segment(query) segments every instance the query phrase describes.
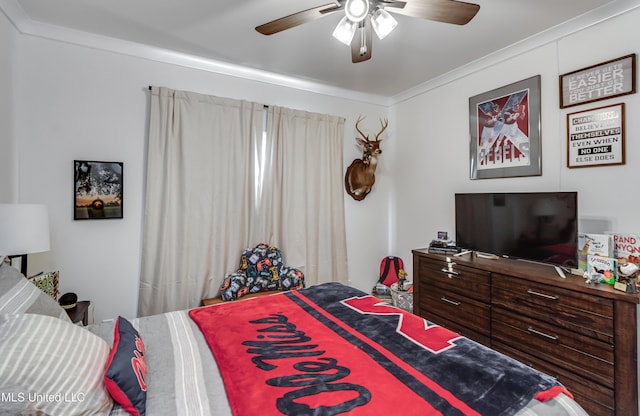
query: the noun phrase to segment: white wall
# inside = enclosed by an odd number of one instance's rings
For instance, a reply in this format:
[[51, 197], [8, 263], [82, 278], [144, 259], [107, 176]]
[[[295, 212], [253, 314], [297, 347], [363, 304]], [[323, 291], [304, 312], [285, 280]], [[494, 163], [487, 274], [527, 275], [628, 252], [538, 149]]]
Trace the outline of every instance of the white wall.
[[[355, 119], [361, 114], [368, 116], [363, 127], [372, 132], [378, 128], [378, 118], [388, 116], [390, 123], [373, 193], [360, 203], [345, 195], [350, 280], [352, 285], [368, 292], [377, 278], [379, 258], [392, 253], [403, 257], [411, 275], [411, 249], [425, 246], [440, 229], [454, 233], [453, 200], [454, 192], [489, 191], [578, 190], [581, 227], [596, 220], [615, 230], [640, 231], [640, 218], [634, 214], [640, 198], [637, 191], [638, 149], [638, 93], [598, 104], [626, 102], [626, 166], [566, 169], [566, 113], [558, 107], [558, 75], [637, 51], [639, 11], [635, 11], [574, 34], [432, 89], [387, 108], [383, 106], [147, 60], [28, 35], [18, 35], [0, 14], [0, 36], [1, 47], [14, 47], [6, 59], [0, 58], [0, 87], [14, 85], [12, 103], [3, 120], [14, 127], [0, 127], [0, 144], [4, 147], [12, 133], [19, 147], [17, 171], [0, 177], [0, 191], [18, 189], [20, 202], [45, 202], [50, 206], [52, 251], [30, 256], [30, 272], [60, 269], [62, 291], [73, 291], [94, 302], [97, 320], [121, 315], [134, 316], [136, 312], [143, 202], [148, 85], [157, 85], [338, 115], [346, 117], [344, 167], [360, 155], [353, 142]], [[468, 97], [538, 74], [542, 76], [542, 176], [521, 178], [469, 180]], [[73, 221], [72, 163], [74, 159], [112, 160], [125, 162], [125, 211], [123, 220]], [[575, 111], [597, 105], [574, 107]]]
[[[385, 107], [354, 101], [147, 60], [22, 34], [19, 40], [17, 91], [14, 101], [16, 133], [21, 144], [19, 177], [21, 202], [46, 202], [50, 207], [52, 247], [50, 253], [30, 255], [29, 272], [60, 269], [61, 291], [75, 291], [81, 299], [93, 300], [97, 321], [118, 315], [135, 316], [137, 307], [148, 109], [148, 85], [156, 85], [220, 96], [249, 100], [345, 117], [345, 167], [359, 154], [354, 144], [354, 124], [359, 113], [368, 116], [362, 127], [376, 132], [379, 117], [387, 115]], [[379, 259], [387, 254], [389, 170], [382, 159], [377, 183], [373, 193], [362, 203], [346, 200], [347, 235], [351, 285], [369, 291], [375, 282]], [[72, 163], [74, 159], [124, 161], [124, 220], [73, 221]]]
[[5, 203], [16, 202], [17, 194], [17, 187], [15, 182], [16, 174], [15, 175], [16, 168], [15, 161], [16, 149], [13, 131], [13, 66], [15, 50], [14, 45], [18, 35], [16, 30], [0, 11], [0, 49], [2, 52], [0, 55], [0, 203]]
[[[638, 53], [640, 10], [636, 10], [517, 56], [495, 65], [485, 68], [395, 105], [392, 112], [397, 116], [397, 158], [393, 160], [394, 218], [393, 242], [400, 256], [411, 258], [411, 249], [426, 246], [439, 230], [448, 231], [454, 238], [454, 193], [459, 192], [578, 191], [579, 227], [581, 231], [604, 232], [606, 227], [618, 231], [640, 232], [640, 218], [637, 214], [640, 198], [637, 188], [640, 159], [640, 144], [637, 139], [640, 129], [640, 121], [636, 116], [640, 107], [640, 96], [636, 94], [559, 110], [558, 75], [633, 53]], [[541, 80], [542, 176], [514, 178], [469, 180], [469, 146], [468, 103], [469, 97], [540, 74]], [[625, 124], [626, 164], [621, 166], [568, 169], [566, 165], [567, 138], [565, 114], [625, 101]]]
[[[598, 102], [593, 105], [571, 107], [563, 111], [559, 131], [564, 139], [563, 152], [566, 152], [566, 114], [585, 109], [625, 102], [625, 130], [626, 164], [622, 166], [581, 169], [563, 169], [561, 179], [563, 186], [569, 189], [577, 189], [579, 193], [579, 209], [583, 219], [608, 220], [612, 228], [618, 231], [640, 232], [640, 216], [637, 211], [640, 206], [640, 193], [631, 190], [637, 189], [640, 176], [640, 120], [637, 116], [640, 112], [640, 94], [635, 94]], [[558, 43], [558, 66], [560, 74], [633, 53], [637, 54], [636, 60], [640, 59], [640, 25], [640, 8], [635, 11], [605, 22], [590, 30], [585, 31], [578, 36], [567, 37]], [[636, 80], [636, 91], [639, 84]]]

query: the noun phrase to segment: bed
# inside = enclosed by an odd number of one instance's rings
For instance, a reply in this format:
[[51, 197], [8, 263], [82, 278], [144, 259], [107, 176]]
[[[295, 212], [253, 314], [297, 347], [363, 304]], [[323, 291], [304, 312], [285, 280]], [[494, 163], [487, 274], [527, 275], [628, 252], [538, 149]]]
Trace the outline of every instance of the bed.
[[[35, 286], [7, 278], [7, 266], [0, 266], [0, 415], [33, 414], [69, 415], [78, 414], [118, 415], [136, 414], [157, 415], [378, 415], [456, 415], [583, 416], [587, 415], [556, 380], [496, 352], [355, 289], [334, 282], [272, 295], [146, 317], [80, 327], [66, 321], [51, 298], [42, 297]], [[127, 374], [113, 366], [124, 351]]]

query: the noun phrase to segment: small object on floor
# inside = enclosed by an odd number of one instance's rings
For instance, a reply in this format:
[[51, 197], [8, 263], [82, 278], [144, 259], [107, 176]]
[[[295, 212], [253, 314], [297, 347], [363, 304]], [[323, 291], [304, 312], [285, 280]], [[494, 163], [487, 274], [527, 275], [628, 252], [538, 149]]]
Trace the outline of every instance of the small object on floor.
[[374, 289], [376, 295], [385, 296], [389, 296], [390, 294], [390, 289], [389, 287], [384, 285], [381, 283], [377, 283]]

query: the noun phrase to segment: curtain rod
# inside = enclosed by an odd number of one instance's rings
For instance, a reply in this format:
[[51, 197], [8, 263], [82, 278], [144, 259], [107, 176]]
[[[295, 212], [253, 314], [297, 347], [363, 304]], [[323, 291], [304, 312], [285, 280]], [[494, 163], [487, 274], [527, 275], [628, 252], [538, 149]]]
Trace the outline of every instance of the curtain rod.
[[[268, 109], [269, 107], [269, 105], [264, 104], [263, 107], [264, 109]], [[151, 92], [152, 89], [152, 86], [150, 85], [149, 84], [148, 88]]]

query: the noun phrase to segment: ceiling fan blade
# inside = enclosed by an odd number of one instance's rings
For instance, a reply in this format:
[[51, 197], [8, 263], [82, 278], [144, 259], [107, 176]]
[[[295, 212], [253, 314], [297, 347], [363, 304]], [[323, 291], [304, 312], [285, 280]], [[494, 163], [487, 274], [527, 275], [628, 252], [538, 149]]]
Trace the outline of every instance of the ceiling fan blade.
[[440, 22], [460, 25], [464, 25], [470, 21], [477, 13], [481, 6], [476, 4], [453, 0], [406, 0], [406, 7], [400, 8], [391, 6], [386, 9], [391, 12], [408, 16], [421, 18]]
[[338, 4], [334, 3], [327, 4], [299, 12], [280, 18], [256, 27], [255, 30], [264, 35], [271, 35], [291, 28], [320, 18], [328, 14], [344, 8], [344, 1], [342, 1]]
[[404, 8], [406, 4], [406, 1], [385, 0], [378, 0], [378, 4], [381, 6], [385, 8], [389, 7], [398, 8]]
[[371, 59], [372, 47], [372, 33], [370, 19], [367, 18], [361, 22], [360, 22], [355, 34], [351, 43], [352, 61], [354, 63], [362, 62]]

